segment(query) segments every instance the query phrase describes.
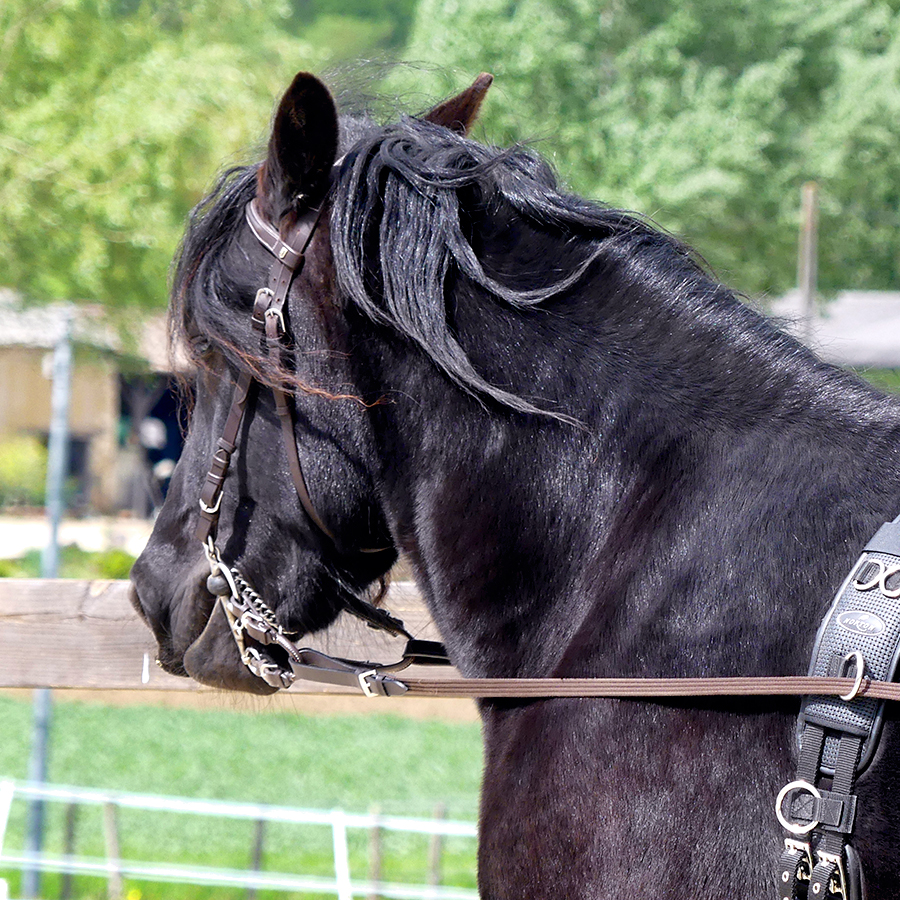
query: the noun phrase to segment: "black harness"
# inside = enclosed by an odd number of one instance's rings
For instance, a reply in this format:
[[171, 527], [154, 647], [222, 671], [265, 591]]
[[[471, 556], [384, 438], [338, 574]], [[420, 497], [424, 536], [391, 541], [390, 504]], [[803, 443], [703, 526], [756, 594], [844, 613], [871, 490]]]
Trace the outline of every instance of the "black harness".
[[900, 519], [883, 526], [869, 542], [837, 594], [818, 631], [809, 671], [812, 676], [853, 676], [855, 686], [842, 697], [805, 696], [798, 719], [799, 760], [796, 779], [782, 789], [776, 801], [776, 815], [788, 834], [778, 871], [782, 900], [864, 900], [865, 886], [860, 860], [851, 843], [857, 812], [856, 780], [871, 762], [880, 738], [884, 701], [858, 696], [864, 677], [888, 682], [894, 680], [900, 658]]

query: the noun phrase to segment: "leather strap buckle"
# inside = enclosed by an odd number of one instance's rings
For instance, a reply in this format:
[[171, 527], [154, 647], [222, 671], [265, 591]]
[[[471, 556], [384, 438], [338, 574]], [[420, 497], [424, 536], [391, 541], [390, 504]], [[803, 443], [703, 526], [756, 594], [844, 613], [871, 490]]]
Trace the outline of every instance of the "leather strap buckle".
[[274, 298], [274, 292], [268, 287], [262, 287], [257, 292], [255, 296], [251, 318], [252, 325], [258, 330], [263, 330], [265, 326], [265, 316]]
[[366, 671], [360, 672], [357, 675], [357, 679], [364, 695], [367, 697], [373, 698], [381, 695], [374, 691], [368, 679], [374, 677], [378, 674], [376, 669], [373, 668]]
[[810, 900], [824, 900], [831, 897], [846, 898], [847, 880], [842, 853], [830, 853], [819, 849], [817, 853], [818, 863], [814, 870], [811, 884], [808, 893]]

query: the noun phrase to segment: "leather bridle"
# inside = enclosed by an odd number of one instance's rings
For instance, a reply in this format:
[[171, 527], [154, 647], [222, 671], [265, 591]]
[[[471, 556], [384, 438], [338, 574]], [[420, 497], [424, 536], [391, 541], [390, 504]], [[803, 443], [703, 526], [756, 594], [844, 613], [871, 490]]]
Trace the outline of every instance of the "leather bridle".
[[[298, 652], [289, 639], [292, 634], [276, 623], [275, 616], [236, 568], [224, 565], [216, 543], [216, 539], [225, 483], [251, 393], [259, 380], [246, 365], [238, 375], [225, 425], [218, 441], [200, 495], [198, 524], [194, 534], [201, 542], [210, 567], [209, 590], [219, 598], [245, 665], [272, 686], [287, 688], [295, 676], [264, 653], [246, 644], [245, 633], [263, 644], [281, 646], [290, 660], [299, 660]], [[263, 340], [273, 372], [281, 372], [289, 341], [284, 309], [292, 284], [303, 268], [306, 252], [321, 220], [325, 201], [300, 217], [287, 240], [263, 217], [255, 199], [246, 205], [245, 216], [250, 230], [262, 246], [274, 257], [265, 286], [256, 291], [251, 317], [252, 328]], [[325, 522], [312, 501], [299, 457], [289, 388], [270, 383], [292, 481], [304, 512], [320, 534], [342, 553], [376, 554], [393, 551], [393, 546], [346, 548]], [[411, 637], [400, 622], [388, 613], [348, 593], [344, 599], [348, 611], [375, 627], [393, 634]]]
[[[288, 343], [284, 309], [292, 283], [302, 270], [307, 250], [321, 218], [323, 205], [304, 214], [297, 223], [292, 236], [299, 249], [282, 239], [279, 233], [261, 216], [255, 198], [246, 206], [246, 220], [252, 232], [260, 243], [274, 258], [266, 285], [257, 291], [251, 316], [252, 327], [265, 340], [268, 356], [278, 372]], [[249, 368], [242, 368], [236, 384], [229, 413], [200, 496], [200, 520], [195, 535], [205, 546], [216, 534], [225, 480], [251, 390], [256, 380]], [[287, 391], [276, 385], [271, 385], [293, 484], [305, 513], [320, 532], [335, 544], [336, 538], [317, 511], [310, 496], [299, 458], [295, 435], [292, 411]]]

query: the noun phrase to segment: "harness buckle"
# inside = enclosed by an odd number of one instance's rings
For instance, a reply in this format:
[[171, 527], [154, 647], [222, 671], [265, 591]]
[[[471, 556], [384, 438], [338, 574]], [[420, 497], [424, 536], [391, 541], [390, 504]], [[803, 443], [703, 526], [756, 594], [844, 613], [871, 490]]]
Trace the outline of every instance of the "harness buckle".
[[[275, 337], [286, 334], [286, 326], [284, 316], [282, 310], [275, 306], [271, 306], [265, 310], [265, 314], [266, 320], [277, 320], [278, 330]], [[266, 328], [267, 333], [268, 335], [268, 328]]]
[[219, 491], [215, 504], [210, 506], [205, 503], [202, 498], [199, 501], [199, 506], [202, 512], [211, 515], [218, 513], [222, 502], [223, 493]]
[[381, 695], [374, 691], [368, 680], [369, 678], [377, 676], [378, 672], [375, 668], [358, 673], [357, 675], [357, 679], [364, 695], [367, 697], [373, 698]]
[[828, 893], [837, 897], [845, 897], [847, 881], [843, 857], [842, 853], [830, 853], [820, 849], [817, 853], [819, 863], [829, 866], [834, 866], [835, 870], [828, 882]]
[[274, 292], [268, 287], [262, 287], [256, 292], [251, 319], [253, 326], [261, 330], [264, 329], [265, 319], [266, 313], [274, 297]]
[[799, 855], [801, 858], [799, 862], [796, 877], [798, 881], [809, 881], [814, 864], [812, 849], [808, 843], [790, 838], [786, 838], [784, 842], [786, 850], [793, 855]]

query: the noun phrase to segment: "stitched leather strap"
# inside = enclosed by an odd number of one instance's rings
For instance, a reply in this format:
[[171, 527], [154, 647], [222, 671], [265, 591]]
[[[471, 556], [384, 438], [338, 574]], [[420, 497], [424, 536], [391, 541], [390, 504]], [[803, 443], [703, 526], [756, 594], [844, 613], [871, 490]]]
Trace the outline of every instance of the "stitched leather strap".
[[224, 483], [232, 455], [236, 447], [237, 438], [253, 382], [253, 378], [248, 370], [243, 370], [236, 384], [230, 409], [222, 435], [217, 444], [200, 496], [200, 519], [194, 535], [205, 545], [210, 538], [215, 538], [218, 521]]
[[[699, 697], [721, 698], [743, 696], [773, 697], [778, 696], [800, 697], [809, 694], [836, 696], [847, 693], [854, 683], [854, 679], [801, 676], [781, 677], [671, 678], [463, 678], [433, 679], [413, 677], [402, 679], [409, 689], [409, 694], [438, 697], [535, 699], [542, 698], [594, 698], [653, 699]], [[863, 680], [859, 695], [900, 702], [900, 684]]]

